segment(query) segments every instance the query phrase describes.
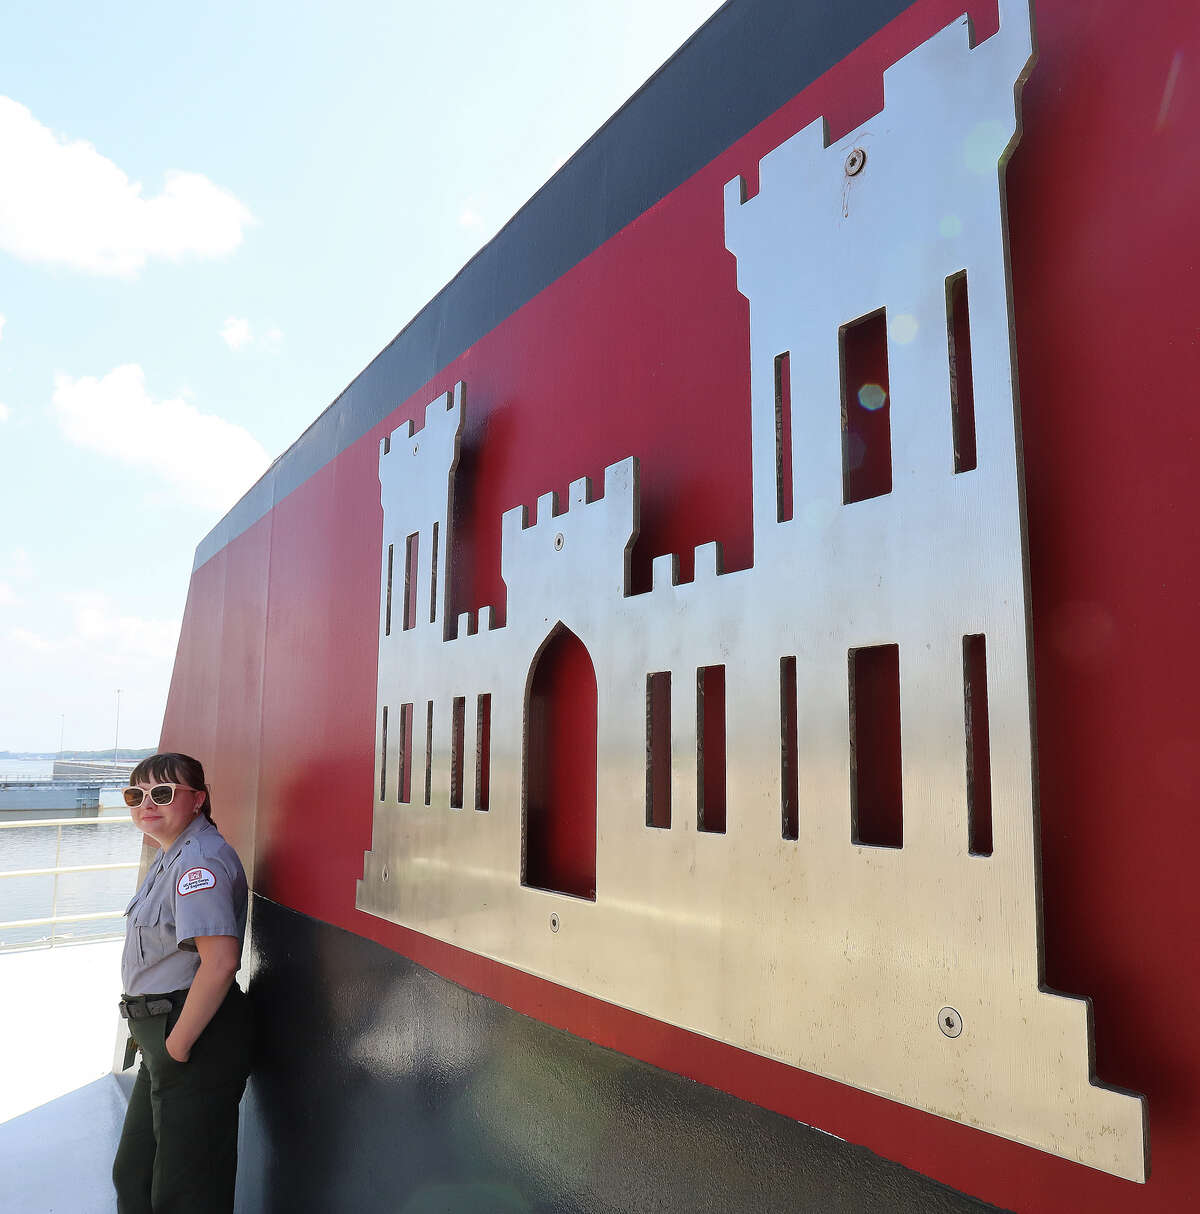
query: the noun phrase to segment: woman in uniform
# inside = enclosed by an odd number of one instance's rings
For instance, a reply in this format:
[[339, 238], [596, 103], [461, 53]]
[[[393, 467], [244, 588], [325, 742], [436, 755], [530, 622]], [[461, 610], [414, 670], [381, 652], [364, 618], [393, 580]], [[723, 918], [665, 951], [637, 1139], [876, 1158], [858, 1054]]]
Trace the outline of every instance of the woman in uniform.
[[203, 769], [197, 760], [179, 753], [161, 753], [137, 764], [124, 795], [135, 825], [160, 848], [128, 909], [122, 972], [124, 994], [119, 1008], [142, 1055], [113, 1169], [120, 1214], [214, 1214], [233, 1210], [238, 1110], [250, 1066], [250, 1013], [243, 994], [235, 982], [246, 924], [247, 886], [240, 859], [214, 825]]

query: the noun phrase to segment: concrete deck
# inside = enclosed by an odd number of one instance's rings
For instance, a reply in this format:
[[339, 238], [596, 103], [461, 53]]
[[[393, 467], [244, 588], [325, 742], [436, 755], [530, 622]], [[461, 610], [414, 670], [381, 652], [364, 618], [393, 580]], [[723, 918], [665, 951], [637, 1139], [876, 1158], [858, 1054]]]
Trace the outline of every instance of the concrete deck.
[[117, 1208], [109, 1174], [124, 1115], [127, 1085], [111, 1074], [119, 1021], [115, 1007], [119, 997], [121, 940], [0, 955], [0, 1060], [0, 1206], [24, 1214], [113, 1214]]
[[3, 1209], [26, 1214], [115, 1214], [117, 1206], [111, 1179], [112, 1162], [125, 1113], [126, 1095], [118, 1078], [110, 1074], [0, 1125], [0, 1188], [3, 1192]]
[[116, 1007], [121, 994], [120, 960], [123, 944], [120, 940], [0, 954], [0, 989], [6, 994], [0, 1005], [0, 1124], [108, 1074], [112, 1068], [119, 1021]]

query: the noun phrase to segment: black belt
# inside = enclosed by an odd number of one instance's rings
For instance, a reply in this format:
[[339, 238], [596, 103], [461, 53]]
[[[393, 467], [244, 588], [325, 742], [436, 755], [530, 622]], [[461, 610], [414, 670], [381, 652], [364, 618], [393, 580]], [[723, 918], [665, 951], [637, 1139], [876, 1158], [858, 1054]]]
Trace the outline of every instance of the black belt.
[[119, 1002], [118, 1009], [122, 1018], [136, 1020], [169, 1013], [177, 1007], [181, 1007], [188, 993], [187, 988], [179, 991], [163, 994], [153, 994], [133, 996], [123, 996]]

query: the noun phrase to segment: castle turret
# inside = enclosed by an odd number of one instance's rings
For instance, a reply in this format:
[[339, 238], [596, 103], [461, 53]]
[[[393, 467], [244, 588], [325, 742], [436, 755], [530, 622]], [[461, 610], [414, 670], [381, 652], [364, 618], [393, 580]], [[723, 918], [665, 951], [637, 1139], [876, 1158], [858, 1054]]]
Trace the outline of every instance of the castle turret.
[[457, 463], [466, 387], [461, 381], [452, 390], [427, 405], [424, 428], [416, 432], [411, 420], [381, 441], [379, 469], [381, 502], [384, 514], [384, 529], [380, 629], [381, 638], [432, 627], [447, 635], [449, 581], [448, 558], [454, 470]]

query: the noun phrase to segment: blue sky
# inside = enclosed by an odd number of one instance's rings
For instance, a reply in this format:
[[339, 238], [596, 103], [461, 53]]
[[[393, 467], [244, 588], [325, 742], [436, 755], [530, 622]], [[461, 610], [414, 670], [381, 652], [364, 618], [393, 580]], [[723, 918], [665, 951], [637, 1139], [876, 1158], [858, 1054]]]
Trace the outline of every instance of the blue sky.
[[0, 657], [0, 749], [56, 749], [63, 726], [68, 749], [111, 746], [120, 686], [122, 745], [156, 743], [195, 545], [248, 486], [412, 316], [557, 168], [720, 5], [714, 0], [528, 0], [500, 6], [470, 0], [441, 4], [344, 0], [324, 3], [212, 3], [201, 7], [126, 3], [10, 4], [0, 16]]

